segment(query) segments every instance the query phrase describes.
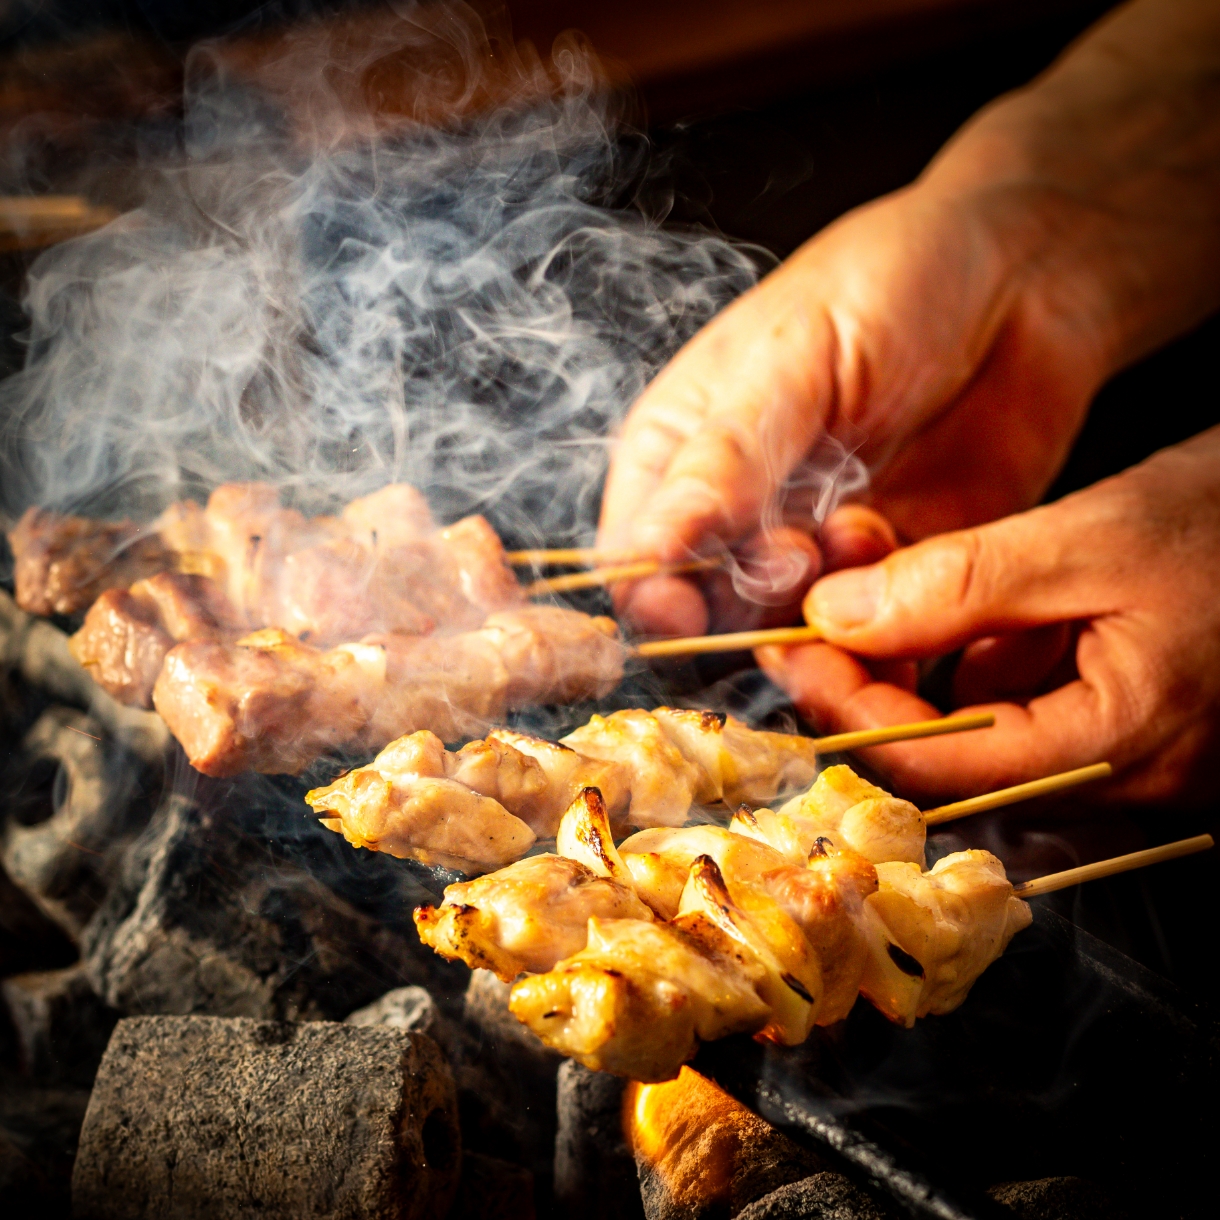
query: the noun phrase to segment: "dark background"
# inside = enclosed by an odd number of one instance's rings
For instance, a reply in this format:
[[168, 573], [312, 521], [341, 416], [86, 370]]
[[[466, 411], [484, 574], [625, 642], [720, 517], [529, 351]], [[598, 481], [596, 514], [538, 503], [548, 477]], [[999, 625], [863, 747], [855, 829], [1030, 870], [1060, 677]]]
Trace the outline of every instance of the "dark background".
[[[944, 141], [983, 103], [1033, 78], [1108, 5], [914, 2], [896, 19], [866, 0], [833, 28], [812, 28], [792, 5], [760, 3], [754, 7], [777, 23], [769, 44], [750, 43], [735, 26], [716, 39], [718, 5], [658, 1], [648, 6], [522, 2], [511, 6], [517, 27], [541, 47], [568, 25], [590, 30], [595, 44], [636, 77], [656, 159], [673, 187], [672, 221], [706, 225], [765, 246], [781, 258], [843, 211], [912, 180]], [[239, 0], [113, 0], [106, 4], [11, 4], [0, 22], [0, 191], [78, 190], [98, 201], [128, 207], [139, 198], [138, 158], [150, 149], [172, 150], [182, 56], [190, 40], [238, 28], [245, 34], [274, 30], [278, 22], [346, 6], [291, 3], [256, 8]], [[1220, 856], [1212, 854], [1066, 892], [1049, 899], [1070, 918], [1203, 999], [1217, 1000], [1214, 944], [1219, 930], [1210, 897], [1220, 886]], [[1051, 497], [1083, 486], [1220, 421], [1213, 369], [1220, 323], [1217, 318], [1116, 378], [1101, 392]], [[990, 822], [978, 818], [959, 832], [975, 843], [1054, 841], [1058, 867], [1220, 827], [1220, 815], [1174, 809], [1098, 814], [1079, 808], [1026, 808]], [[20, 365], [21, 279], [34, 251], [0, 255], [0, 361], [10, 369]], [[682, 24], [710, 28], [700, 58], [683, 55]]]

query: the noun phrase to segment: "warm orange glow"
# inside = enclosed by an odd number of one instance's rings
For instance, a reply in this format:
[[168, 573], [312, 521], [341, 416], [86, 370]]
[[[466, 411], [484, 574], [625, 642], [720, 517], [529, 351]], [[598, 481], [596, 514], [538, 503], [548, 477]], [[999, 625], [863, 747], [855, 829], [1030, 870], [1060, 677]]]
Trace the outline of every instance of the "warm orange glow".
[[769, 1129], [769, 1125], [704, 1077], [684, 1066], [676, 1079], [659, 1084], [631, 1083], [625, 1092], [623, 1116], [627, 1141], [636, 1153], [659, 1176], [676, 1207], [701, 1207], [729, 1199], [735, 1166]]

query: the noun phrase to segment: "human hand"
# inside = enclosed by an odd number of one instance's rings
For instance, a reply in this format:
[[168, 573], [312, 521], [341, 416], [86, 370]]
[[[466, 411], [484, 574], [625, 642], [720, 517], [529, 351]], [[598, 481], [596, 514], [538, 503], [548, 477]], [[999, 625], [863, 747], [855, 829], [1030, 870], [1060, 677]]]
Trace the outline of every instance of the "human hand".
[[1100, 795], [1130, 801], [1203, 803], [1220, 794], [1214, 755], [1220, 736], [1220, 428], [1215, 428], [1118, 476], [1047, 506], [977, 528], [939, 536], [892, 554], [880, 564], [838, 573], [817, 582], [806, 599], [806, 619], [824, 633], [828, 643], [759, 651], [759, 663], [818, 724], [832, 731], [919, 720], [939, 713], [915, 695], [909, 672], [892, 682], [874, 671], [964, 649], [954, 680], [954, 707], [995, 712], [996, 726], [981, 732], [880, 747], [867, 755], [904, 793], [934, 797], [979, 792], [1106, 759], [1117, 773]]
[[[1220, 299], [1220, 123], [1214, 95], [1220, 56], [1220, 13], [1197, 0], [1141, 0], [1106, 19], [1039, 82], [985, 110], [954, 139], [915, 185], [852, 213], [819, 235], [693, 339], [642, 395], [625, 423], [607, 485], [600, 536], [602, 545], [678, 560], [721, 546], [777, 549], [763, 521], [784, 520], [784, 483], [824, 433], [866, 439], [861, 453], [875, 468], [873, 504], [909, 539], [992, 519], [1036, 504], [1062, 463], [1095, 390], [1110, 373], [1205, 316]], [[708, 624], [708, 603], [695, 584], [664, 578], [617, 589], [618, 611], [648, 630], [696, 634]]]

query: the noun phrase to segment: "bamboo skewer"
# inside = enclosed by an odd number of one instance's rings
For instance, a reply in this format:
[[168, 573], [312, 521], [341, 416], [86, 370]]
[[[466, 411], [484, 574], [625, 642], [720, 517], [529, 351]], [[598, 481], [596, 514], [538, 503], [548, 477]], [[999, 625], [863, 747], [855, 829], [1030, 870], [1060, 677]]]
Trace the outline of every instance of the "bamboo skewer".
[[842, 752], [900, 741], [918, 739], [994, 726], [995, 718], [992, 713], [976, 713], [967, 715], [944, 717], [925, 721], [846, 732], [814, 739], [813, 744], [818, 753]]
[[568, 548], [530, 549], [507, 552], [505, 557], [508, 564], [515, 567], [576, 566], [597, 566], [609, 564], [624, 564], [639, 561], [642, 557], [639, 552], [629, 550], [613, 551], [590, 547], [586, 548]]
[[1034, 897], [1089, 881], [1099, 879], [1207, 850], [1214, 846], [1212, 835], [1202, 834], [1197, 836], [1054, 873], [1015, 885], [1013, 891], [1016, 896], [1023, 898]]
[[[677, 564], [666, 564], [653, 560], [615, 566], [600, 567], [593, 570], [537, 580], [526, 586], [524, 590], [527, 596], [533, 597], [607, 585], [623, 581], [643, 578], [657, 574], [675, 574], [709, 570], [720, 566], [724, 560], [716, 557]], [[719, 637], [703, 637], [713, 639]]]
[[1058, 792], [1110, 776], [1113, 770], [1109, 763], [1103, 762], [1057, 774], [935, 808], [924, 812], [925, 823], [931, 826], [1002, 807], [1015, 803]]
[[741, 651], [769, 645], [791, 645], [821, 640], [821, 633], [815, 628], [806, 626], [756, 630], [691, 637], [663, 639], [642, 642], [634, 646], [631, 653], [638, 657], [682, 656], [730, 651]]

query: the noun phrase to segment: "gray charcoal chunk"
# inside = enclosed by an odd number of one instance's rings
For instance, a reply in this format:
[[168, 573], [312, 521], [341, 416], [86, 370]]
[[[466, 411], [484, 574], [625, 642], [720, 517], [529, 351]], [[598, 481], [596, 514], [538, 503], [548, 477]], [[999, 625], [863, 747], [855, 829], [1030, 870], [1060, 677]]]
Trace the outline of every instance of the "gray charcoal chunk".
[[464, 1153], [462, 1172], [457, 1194], [448, 1220], [535, 1220], [533, 1175], [529, 1171], [509, 1162], [477, 1153]]
[[839, 1173], [826, 1171], [783, 1186], [750, 1204], [737, 1214], [737, 1220], [886, 1220], [890, 1213], [880, 1208], [876, 1202]]
[[1022, 1220], [1125, 1220], [1126, 1214], [1109, 1193], [1095, 1183], [1076, 1177], [1059, 1176], [1036, 1180], [1005, 1183], [991, 1188], [988, 1192], [995, 1200], [1008, 1208]]
[[9, 876], [0, 864], [0, 978], [36, 968], [55, 968], [72, 962], [77, 956], [76, 948], [61, 927], [49, 918]]
[[0, 986], [16, 1036], [20, 1063], [25, 1074], [43, 1082], [87, 1085], [91, 1084], [119, 1014], [107, 1006], [96, 994], [82, 965], [78, 964], [59, 970], [24, 973], [5, 980]]
[[428, 982], [438, 961], [427, 949], [354, 909], [308, 873], [269, 854], [265, 846], [235, 827], [223, 810], [198, 811], [185, 797], [172, 796], [129, 851], [125, 872], [82, 938], [82, 953], [96, 990], [110, 1005], [126, 1013], [202, 1014], [282, 1019], [338, 1019], [402, 983]]
[[557, 1084], [557, 1127], [554, 1164], [554, 1195], [562, 1214], [583, 1220], [628, 1220], [644, 1216], [635, 1159], [625, 1137], [621, 1118], [625, 1080], [605, 1073], [596, 1072], [568, 1059], [559, 1069]]
[[461, 1152], [452, 1076], [437, 1045], [421, 1033], [320, 1022], [299, 1024], [191, 1016], [127, 1018], [117, 1025], [97, 1077], [82, 1131], [72, 1182], [73, 1213], [80, 1220], [148, 1220], [172, 1215], [178, 1220], [282, 1220], [444, 1220], [458, 1186]]
[[23, 752], [30, 766], [48, 765], [54, 768], [50, 816], [30, 826], [10, 819], [3, 840], [3, 862], [9, 874], [73, 940], [78, 940], [83, 928], [99, 907], [121, 867], [123, 851], [148, 818], [147, 804], [136, 799], [141, 768], [134, 756], [105, 733], [99, 721], [72, 708], [54, 706], [43, 713], [23, 740]]
[[[465, 1046], [460, 1053], [469, 1072], [458, 1071], [464, 1131], [476, 1132], [483, 1122], [479, 1112], [487, 1107], [478, 1090], [487, 1089], [498, 1099], [498, 1114], [512, 1114], [519, 1150], [513, 1153], [527, 1164], [539, 1180], [549, 1178], [553, 1170], [556, 1123], [556, 1077], [563, 1058], [540, 1041], [512, 1015], [507, 1006], [510, 987], [489, 971], [473, 971], [464, 1004]], [[500, 1152], [498, 1144], [484, 1142], [494, 1129], [475, 1134], [480, 1151]]]

